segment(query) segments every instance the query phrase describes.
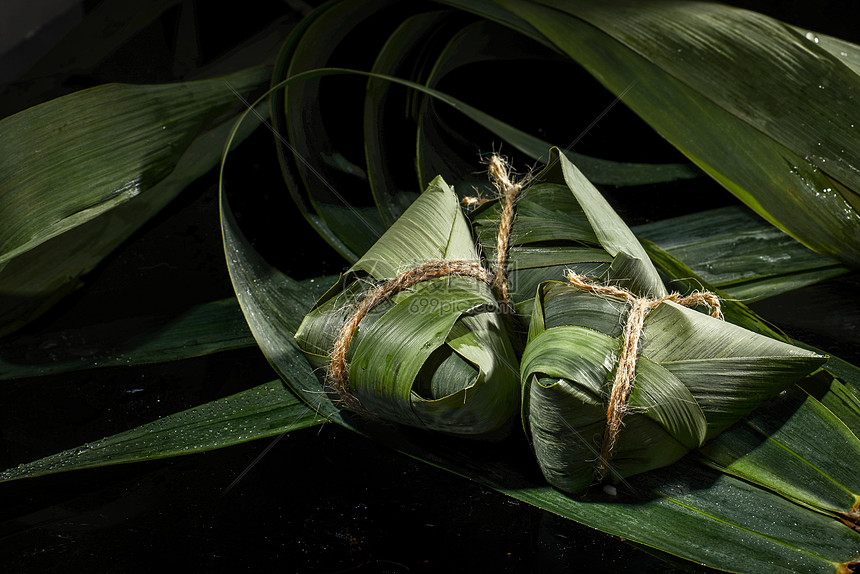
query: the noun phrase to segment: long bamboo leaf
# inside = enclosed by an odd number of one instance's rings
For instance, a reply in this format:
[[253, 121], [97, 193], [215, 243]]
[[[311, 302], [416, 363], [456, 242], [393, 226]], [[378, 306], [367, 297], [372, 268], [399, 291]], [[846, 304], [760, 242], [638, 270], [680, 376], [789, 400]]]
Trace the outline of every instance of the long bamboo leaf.
[[[860, 456], [860, 441], [847, 425], [815, 398], [797, 389], [760, 409], [745, 421], [705, 446], [700, 452], [720, 470], [764, 486], [801, 503], [838, 515], [855, 515], [854, 523], [858, 522], [857, 515], [860, 504], [860, 487], [855, 462]], [[813, 379], [802, 382], [804, 386], [835, 395], [853, 396], [856, 403], [858, 395], [855, 389], [822, 374], [818, 383]], [[834, 450], [838, 450], [839, 456], [833, 456]]]
[[[129, 366], [181, 360], [256, 345], [255, 341], [248, 328], [243, 314], [235, 297], [195, 306], [174, 317], [141, 317], [90, 326], [78, 329], [18, 337], [0, 342], [0, 381], [116, 366]], [[320, 297], [336, 278], [330, 275], [301, 282], [313, 299]], [[110, 333], [110, 340], [105, 340], [104, 333]]]
[[[217, 79], [162, 86], [108, 85], [80, 92], [37, 106], [0, 121], [0, 127], [7, 136], [0, 159], [0, 197], [4, 206], [0, 215], [0, 259], [5, 265], [0, 272], [0, 332], [7, 333], [29, 321], [80, 284], [80, 278], [191, 182], [215, 165], [239, 105], [232, 89], [246, 94], [263, 86], [268, 76], [264, 66]], [[244, 139], [257, 124], [245, 123], [239, 137]]]
[[811, 251], [741, 206], [732, 206], [659, 221], [631, 228], [637, 236], [653, 242], [686, 264], [705, 282], [726, 292], [729, 296], [746, 302], [755, 301], [845, 273], [848, 269], [834, 260]]
[[[720, 5], [691, 2], [652, 2], [646, 10], [624, 1], [606, 3], [500, 0], [501, 4], [582, 65], [616, 94], [628, 91], [623, 101], [699, 166], [758, 213], [812, 249], [855, 266], [860, 260], [860, 218], [855, 210], [860, 174], [852, 158], [857, 156], [856, 109], [851, 99], [860, 87], [860, 77], [828, 51], [784, 25], [765, 16]], [[470, 10], [470, 2], [447, 2]]]
[[320, 424], [324, 419], [308, 408], [287, 389], [279, 379], [157, 420], [139, 427], [0, 472], [0, 482], [70, 471], [191, 454], [234, 445], [253, 440], [277, 435]]
[[0, 128], [16, 142], [5, 147], [0, 166], [0, 191], [4, 206], [4, 225], [0, 234], [0, 264], [4, 264], [44, 242], [102, 214], [140, 194], [172, 172], [180, 155], [175, 150], [185, 150], [200, 130], [215, 125], [237, 107], [234, 95], [223, 83], [232, 84], [240, 92], [258, 86], [266, 75], [266, 68], [250, 70], [231, 77], [184, 84], [155, 86], [107, 85], [80, 92], [43, 104], [2, 120]]

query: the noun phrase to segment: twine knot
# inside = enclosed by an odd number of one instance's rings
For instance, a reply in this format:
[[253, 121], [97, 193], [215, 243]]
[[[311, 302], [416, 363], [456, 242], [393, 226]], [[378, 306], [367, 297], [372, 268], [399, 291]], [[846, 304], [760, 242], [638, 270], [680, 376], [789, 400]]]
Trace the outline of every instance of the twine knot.
[[606, 295], [626, 300], [631, 307], [623, 331], [621, 354], [610, 394], [600, 454], [595, 472], [598, 481], [603, 479], [609, 471], [609, 464], [622, 424], [622, 420], [634, 379], [639, 341], [643, 330], [644, 320], [651, 311], [667, 300], [686, 307], [697, 305], [705, 305], [713, 318], [722, 318], [720, 301], [716, 294], [706, 291], [697, 291], [687, 296], [682, 296], [677, 292], [655, 299], [644, 297], [638, 297], [626, 289], [608, 285], [600, 285], [570, 270], [566, 276], [570, 284], [582, 290], [601, 295]]

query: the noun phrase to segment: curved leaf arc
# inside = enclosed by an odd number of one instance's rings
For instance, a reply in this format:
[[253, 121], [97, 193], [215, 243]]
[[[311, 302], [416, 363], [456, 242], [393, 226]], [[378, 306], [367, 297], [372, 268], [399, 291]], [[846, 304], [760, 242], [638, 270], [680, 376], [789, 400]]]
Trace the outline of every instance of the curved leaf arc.
[[[810, 52], [821, 65], [808, 67], [790, 77], [795, 84], [801, 78], [805, 83], [795, 93], [781, 85], [778, 92], [792, 98], [790, 107], [805, 108], [806, 87], [818, 85], [819, 73], [844, 79], [844, 83], [828, 86], [833, 92], [844, 86], [845, 98], [828, 98], [825, 89], [806, 96], [815, 98], [815, 107], [822, 115], [801, 114], [786, 118], [766, 116], [774, 110], [759, 105], [752, 113], [762, 114], [770, 127], [766, 133], [759, 129], [760, 122], [752, 123], [735, 113], [734, 107], [763, 100], [757, 87], [726, 81], [718, 74], [703, 78], [700, 70], [708, 69], [708, 61], [687, 62], [683, 77], [673, 75], [663, 66], [675, 57], [679, 38], [667, 37], [659, 46], [673, 46], [673, 54], [662, 54], [658, 64], [652, 52], [648, 59], [627, 44], [629, 38], [652, 34], [637, 27], [638, 23], [649, 18], [658, 20], [667, 13], [683, 13], [682, 23], [701, 35], [683, 46], [681, 51], [696, 55], [715, 32], [726, 30], [697, 21], [698, 3], [656, 2], [641, 13], [622, 9], [616, 21], [614, 8], [628, 6], [624, 2], [602, 3], [599, 8], [584, 2], [562, 3], [550, 1], [499, 0], [499, 4], [539, 30], [540, 34], [581, 64], [616, 94], [625, 93], [623, 101], [689, 158], [759, 214], [812, 249], [853, 266], [860, 262], [860, 217], [853, 206], [856, 201], [856, 177], [846, 157], [857, 156], [859, 138], [853, 136], [845, 124], [854, 113], [850, 104], [858, 79], [852, 70], [832, 57], [828, 52], [802, 45], [798, 34], [784, 27], [774, 38], [786, 58], [808, 63]], [[763, 23], [762, 16], [709, 4], [709, 10], [724, 13], [736, 28], [721, 39], [713, 38], [714, 44], [729, 50], [751, 50], [760, 37], [748, 27]], [[741, 59], [745, 78], [774, 77], [771, 63], [759, 56]], [[718, 95], [728, 89], [747, 89], [749, 97], [716, 99], [698, 84], [686, 84], [688, 77], [702, 78], [704, 86], [720, 77], [720, 85], [713, 84], [713, 93]], [[818, 142], [832, 142], [828, 133], [830, 126], [840, 134], [838, 147], [828, 144], [834, 154], [829, 159], [817, 154]], [[829, 166], [840, 165], [837, 171], [824, 172], [824, 162]], [[624, 26], [624, 43], [614, 37]], [[810, 133], [795, 133], [801, 122]], [[470, 2], [450, 2], [468, 10]], [[781, 30], [776, 24], [767, 23], [768, 30]]]

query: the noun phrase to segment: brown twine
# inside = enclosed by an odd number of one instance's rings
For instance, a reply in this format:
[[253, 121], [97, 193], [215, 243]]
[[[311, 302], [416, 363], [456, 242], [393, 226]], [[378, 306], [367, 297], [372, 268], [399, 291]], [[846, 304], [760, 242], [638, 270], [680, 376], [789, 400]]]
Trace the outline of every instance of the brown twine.
[[348, 367], [346, 358], [351, 340], [359, 324], [371, 309], [398, 293], [420, 282], [436, 278], [455, 275], [475, 278], [489, 285], [506, 316], [514, 310], [510, 297], [505, 270], [510, 233], [514, 217], [514, 204], [523, 184], [511, 182], [509, 166], [494, 153], [489, 162], [489, 172], [490, 180], [505, 200], [497, 242], [496, 272], [493, 277], [481, 264], [465, 261], [432, 261], [406, 271], [368, 291], [344, 324], [334, 344], [330, 359], [328, 375], [331, 387], [340, 397], [348, 409], [365, 414], [370, 414], [350, 390], [348, 379]]
[[714, 318], [722, 318], [720, 300], [714, 293], [697, 291], [687, 296], [682, 296], [676, 292], [657, 299], [636, 296], [626, 289], [598, 284], [569, 270], [567, 278], [571, 284], [581, 289], [595, 294], [612, 296], [626, 300], [631, 306], [623, 332], [623, 341], [617, 369], [610, 395], [600, 456], [595, 470], [596, 478], [601, 481], [609, 471], [609, 464], [622, 424], [622, 419], [625, 412], [635, 373], [639, 340], [641, 336], [645, 318], [651, 311], [667, 300], [683, 306], [706, 305]]
[[506, 270], [510, 236], [515, 214], [515, 203], [523, 187], [522, 183], [511, 181], [509, 165], [494, 153], [489, 162], [489, 174], [491, 181], [498, 191], [501, 197], [505, 201], [500, 218], [499, 230], [497, 236], [495, 271], [493, 286], [496, 296], [506, 313], [512, 313], [514, 309], [510, 296]]

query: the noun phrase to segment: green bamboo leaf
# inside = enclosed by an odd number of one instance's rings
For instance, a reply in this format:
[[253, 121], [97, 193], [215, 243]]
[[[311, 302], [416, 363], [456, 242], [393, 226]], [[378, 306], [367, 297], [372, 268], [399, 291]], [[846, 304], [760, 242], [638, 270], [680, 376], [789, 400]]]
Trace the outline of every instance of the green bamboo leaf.
[[[330, 65], [329, 58], [347, 31], [357, 28], [391, 4], [390, 0], [372, 2], [356, 1], [330, 2], [322, 6], [302, 22], [287, 40], [276, 64], [272, 82], [279, 88], [272, 100], [272, 116], [276, 132], [288, 135], [290, 151], [284, 142], [277, 141], [281, 163], [290, 191], [306, 218], [322, 237], [350, 261], [355, 261], [381, 234], [384, 228], [377, 209], [362, 206], [368, 202], [355, 191], [366, 187], [364, 171], [349, 163], [339, 150], [333, 148], [319, 109], [319, 82], [308, 71], [320, 66]], [[340, 74], [361, 73], [371, 78], [393, 81], [434, 96], [468, 115], [479, 116], [497, 132], [520, 133], [505, 124], [455, 100], [416, 83], [364, 72], [341, 71]], [[303, 75], [307, 79], [300, 84], [287, 79]], [[303, 109], [303, 114], [286, 115], [289, 109]], [[352, 190], [348, 197], [336, 190]], [[292, 86], [289, 91], [279, 89], [288, 83]], [[334, 28], [342, 30], [340, 34], [331, 33]], [[380, 32], [374, 28], [374, 37]], [[383, 207], [383, 216], [389, 210]], [[297, 182], [295, 175], [303, 179]]]
[[[271, 111], [275, 132], [285, 139], [276, 138], [276, 145], [288, 189], [305, 216], [321, 236], [349, 261], [355, 261], [385, 230], [376, 208], [367, 207], [368, 200], [360, 193], [366, 186], [366, 175], [363, 170], [349, 161], [335, 145], [322, 117], [319, 80], [309, 76], [308, 81], [281, 85], [286, 79], [306, 71], [331, 65], [330, 57], [346, 35], [359, 28], [386, 6], [391, 4], [391, 0], [349, 0], [327, 2], [306, 16], [284, 43], [272, 75], [272, 86], [280, 86], [272, 96]], [[302, 109], [302, 114], [287, 113], [294, 109]]]
[[[629, 492], [623, 491], [616, 497], [602, 496], [591, 499], [574, 499], [523, 476], [521, 469], [498, 462], [489, 462], [462, 444], [440, 445], [431, 452], [421, 445], [395, 442], [396, 446], [423, 460], [439, 465], [522, 501], [647, 547], [659, 549], [693, 562], [732, 572], [833, 573], [840, 564], [848, 572], [849, 562], [856, 564], [856, 549], [860, 543], [860, 535], [833, 520], [741, 481], [684, 461], [673, 466], [670, 471], [660, 471], [630, 479]], [[90, 443], [29, 468], [12, 469], [1, 475], [8, 480], [25, 477], [11, 474], [19, 471], [29, 476], [39, 470], [57, 470], [56, 463], [76, 456], [89, 457], [99, 444]], [[265, 404], [269, 398], [266, 394], [284, 392], [281, 383], [269, 383], [253, 390]], [[236, 403], [233, 409], [234, 421], [252, 413], [254, 401]], [[188, 416], [199, 422], [204, 413], [199, 412]], [[298, 404], [309, 417], [313, 411]], [[269, 437], [282, 431], [271, 428]]]
[[[256, 68], [213, 80], [156, 86], [106, 85], [69, 95], [24, 111], [0, 121], [0, 129], [10, 136], [0, 157], [0, 197], [4, 206], [0, 236], [0, 291], [0, 331], [8, 333], [38, 315], [63, 296], [80, 285], [79, 277], [88, 271], [190, 183], [215, 165], [240, 104], [232, 90], [246, 94], [266, 83], [267, 68]], [[249, 121], [239, 133], [240, 141], [254, 129], [255, 124]]]
[[451, 5], [466, 9], [489, 20], [498, 22], [519, 32], [524, 35], [537, 41], [549, 48], [554, 50], [558, 50], [550, 40], [543, 36], [539, 30], [528, 22], [528, 20], [520, 17], [511, 11], [502, 7], [494, 0], [467, 0], [463, 2], [443, 0], [439, 3]]
[[[185, 150], [199, 129], [213, 125], [213, 119], [236, 108], [235, 95], [223, 86], [225, 81], [241, 90], [258, 85], [266, 73], [266, 69], [254, 69], [232, 77], [183, 84], [156, 86], [106, 85], [76, 93], [35, 107], [0, 121], [0, 128], [15, 137], [16, 145], [4, 149], [0, 183], [4, 204], [8, 205], [5, 225], [0, 236], [0, 264], [4, 264], [44, 242], [102, 214], [136, 196], [171, 173], [179, 156], [174, 150]], [[98, 116], [80, 120], [83, 111], [98, 111]], [[54, 190], [66, 185], [65, 193], [57, 196]], [[24, 210], [28, 205], [38, 205], [40, 210]]]
[[[427, 181], [435, 174], [444, 174], [456, 189], [472, 194], [472, 188], [491, 190], [485, 178], [475, 177], [475, 159], [480, 156], [470, 153], [464, 156], [462, 150], [474, 150], [474, 144], [463, 135], [463, 126], [440, 119], [438, 107], [432, 98], [424, 97], [419, 99], [416, 114], [416, 151], [415, 156], [419, 183]], [[430, 88], [436, 89], [446, 76], [463, 66], [501, 60], [512, 64], [533, 54], [536, 47], [527, 37], [513, 34], [493, 23], [481, 21], [453, 30], [445, 45], [441, 47], [429, 73], [420, 80]], [[508, 127], [508, 133], [501, 137], [517, 149], [536, 159], [541, 154], [545, 154], [549, 146], [538, 139]], [[500, 135], [493, 127], [493, 122], [482, 122], [480, 116], [471, 116], [477, 123], [495, 134]], [[537, 149], [537, 155], [530, 154], [527, 150]], [[549, 58], [558, 56], [553, 52], [549, 52]], [[547, 50], [539, 50], [540, 54], [547, 55]]]
[[750, 302], [759, 300], [843, 274], [849, 269], [834, 260], [811, 251], [741, 206], [731, 206], [659, 221], [631, 228], [638, 237], [647, 239], [684, 263], [708, 285], [721, 289], [730, 297]]
[[[860, 507], [860, 482], [857, 476], [855, 462], [860, 454], [860, 441], [852, 430], [821, 402], [797, 388], [767, 404], [734, 428], [703, 447], [700, 452], [710, 464], [722, 471], [766, 487], [803, 504], [838, 515], [855, 515], [854, 523]], [[858, 391], [823, 373], [815, 377], [800, 383], [821, 393], [852, 398], [857, 403]], [[839, 455], [833, 456], [835, 446]], [[857, 417], [856, 404], [853, 417]]]
[[309, 409], [288, 390], [279, 379], [152, 422], [127, 431], [0, 472], [0, 482], [70, 471], [191, 454], [234, 445], [252, 440], [273, 436], [319, 424], [325, 420]]
[[[176, 316], [139, 317], [63, 331], [22, 336], [0, 342], [0, 380], [7, 380], [57, 374], [104, 367], [138, 365], [181, 360], [256, 345], [237, 300], [229, 298], [195, 306]], [[335, 277], [326, 276], [299, 282], [315, 298], [322, 296]], [[110, 333], [110, 340], [104, 340], [104, 333]]]
[[[493, 22], [481, 21], [465, 27], [453, 36], [438, 57], [426, 83], [428, 87], [434, 88], [448, 74], [463, 66], [491, 61], [504, 61], [508, 64], [527, 59], [560, 59], [557, 52], [540, 49], [521, 35], [510, 34]], [[595, 184], [620, 185], [638, 185], [699, 177], [699, 172], [684, 164], [642, 164], [604, 160], [566, 150], [564, 154]], [[427, 100], [419, 116], [419, 134], [417, 150], [419, 181], [426, 181], [428, 174], [438, 173], [467, 175], [474, 171], [474, 166], [457, 155], [445, 154], [442, 131], [449, 137], [455, 136], [457, 131], [436, 120], [436, 114], [430, 113], [432, 102]], [[541, 139], [510, 129], [504, 136], [506, 142], [540, 163], [547, 163], [547, 150], [552, 146]]]
[[498, 2], [527, 23], [581, 64], [617, 95], [626, 91], [624, 102], [700, 167], [758, 213], [812, 249], [852, 265], [858, 264], [860, 217], [856, 212], [860, 173], [851, 158], [858, 156], [852, 92], [860, 88], [860, 76], [828, 51], [784, 25], [763, 15], [716, 4], [665, 2], [651, 4], [644, 10], [624, 2], [600, 3], [506, 0]]

